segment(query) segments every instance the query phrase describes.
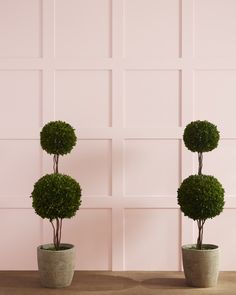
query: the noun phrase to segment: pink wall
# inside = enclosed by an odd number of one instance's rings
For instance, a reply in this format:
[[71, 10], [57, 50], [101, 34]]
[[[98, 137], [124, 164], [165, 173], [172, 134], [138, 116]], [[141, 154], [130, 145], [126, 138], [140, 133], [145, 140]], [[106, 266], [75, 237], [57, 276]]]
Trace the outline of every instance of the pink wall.
[[83, 205], [77, 216], [64, 224], [63, 240], [77, 245], [77, 269], [118, 270], [181, 270], [180, 244], [195, 242], [196, 238], [196, 227], [191, 221], [180, 214], [176, 199], [176, 192], [181, 180], [196, 171], [196, 158], [184, 148], [181, 140], [184, 126], [193, 119], [207, 119], [217, 124], [222, 138], [218, 149], [205, 155], [204, 171], [219, 178], [226, 190], [226, 205], [223, 214], [206, 224], [205, 241], [221, 245], [221, 270], [236, 270], [236, 238], [231, 230], [236, 224], [236, 118], [235, 114], [236, 80], [236, 0], [43, 0], [0, 0], [0, 231], [1, 235], [0, 252], [0, 269], [36, 269], [36, 245], [51, 241], [51, 228], [33, 213], [29, 196], [35, 182], [39, 177], [52, 169], [52, 159], [40, 150], [39, 133], [44, 123], [56, 119], [67, 120], [77, 129], [79, 142], [71, 154], [61, 159], [60, 172], [69, 173], [79, 181], [83, 189]]

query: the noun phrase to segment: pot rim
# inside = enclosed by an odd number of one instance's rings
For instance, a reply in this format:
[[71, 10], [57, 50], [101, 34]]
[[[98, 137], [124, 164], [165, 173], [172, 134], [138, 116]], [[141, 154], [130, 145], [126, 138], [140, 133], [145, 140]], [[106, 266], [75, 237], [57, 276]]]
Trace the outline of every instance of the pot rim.
[[54, 248], [54, 244], [52, 243], [48, 243], [46, 244], [42, 244], [37, 247], [38, 250], [47, 252], [60, 253], [60, 252], [73, 250], [76, 247], [72, 244], [68, 243], [62, 243], [59, 245], [63, 246], [68, 247], [68, 249], [58, 250], [60, 251], [49, 249], [47, 249], [53, 246]]
[[187, 251], [200, 251], [198, 252], [207, 251], [217, 251], [219, 250], [219, 246], [218, 245], [210, 244], [206, 243], [208, 244], [202, 244], [202, 246], [207, 246], [210, 248], [206, 249], [197, 249], [192, 247], [197, 245], [195, 244], [189, 244], [183, 245], [181, 246], [182, 250]]

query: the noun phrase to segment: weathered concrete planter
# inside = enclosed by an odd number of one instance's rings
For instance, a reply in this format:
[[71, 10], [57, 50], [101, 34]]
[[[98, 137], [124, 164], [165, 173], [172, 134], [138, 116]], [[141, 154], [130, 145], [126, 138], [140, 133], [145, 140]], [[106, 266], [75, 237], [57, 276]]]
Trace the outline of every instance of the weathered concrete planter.
[[53, 247], [53, 244], [46, 244], [38, 247], [37, 250], [38, 265], [40, 277], [40, 281], [42, 286], [50, 288], [61, 288], [69, 286], [71, 283], [73, 278], [75, 265], [75, 249], [73, 245], [69, 244], [61, 244], [61, 246], [68, 249], [56, 251], [48, 249]]
[[217, 285], [218, 276], [219, 272], [219, 250], [218, 246], [214, 245], [207, 244], [203, 245], [205, 249], [207, 247], [208, 249], [199, 250], [192, 248], [197, 246], [195, 245], [186, 245], [182, 246], [182, 252], [183, 264], [186, 281], [189, 286], [200, 287], [213, 287]]

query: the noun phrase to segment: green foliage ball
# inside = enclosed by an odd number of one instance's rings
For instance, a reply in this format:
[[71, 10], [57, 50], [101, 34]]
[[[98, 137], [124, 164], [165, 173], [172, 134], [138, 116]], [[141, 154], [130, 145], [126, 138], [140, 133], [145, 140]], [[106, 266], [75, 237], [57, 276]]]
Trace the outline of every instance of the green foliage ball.
[[32, 205], [36, 212], [40, 217], [45, 218], [52, 220], [56, 218], [70, 218], [74, 216], [79, 208], [81, 201], [81, 189], [79, 183], [71, 177], [69, 176], [57, 173], [52, 174], [48, 174], [39, 179], [35, 184], [31, 196], [33, 200]]
[[198, 120], [198, 121], [191, 122], [191, 123], [187, 125], [184, 131], [183, 139], [186, 147], [191, 151], [194, 152], [208, 152], [216, 148], [217, 147], [220, 136], [216, 126], [213, 124], [207, 121], [202, 121]]
[[42, 147], [47, 153], [52, 154], [63, 155], [69, 153], [73, 148], [76, 144], [77, 139], [75, 133], [74, 128], [69, 124], [65, 122], [61, 121], [51, 121], [45, 125], [40, 133], [40, 142]]
[[221, 184], [215, 177], [208, 175], [191, 175], [183, 181], [178, 191], [178, 203], [184, 215], [194, 220], [212, 218], [218, 215], [222, 212], [224, 205], [224, 190]]

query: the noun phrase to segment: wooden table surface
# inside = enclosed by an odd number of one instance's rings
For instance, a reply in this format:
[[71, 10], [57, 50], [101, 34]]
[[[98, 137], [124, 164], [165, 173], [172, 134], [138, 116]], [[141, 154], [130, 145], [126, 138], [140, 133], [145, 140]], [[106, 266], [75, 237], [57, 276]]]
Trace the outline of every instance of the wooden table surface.
[[0, 271], [0, 295], [49, 295], [61, 295], [87, 295], [91, 294], [96, 295], [124, 294], [129, 295], [149, 295], [153, 294], [157, 295], [196, 294], [208, 294], [206, 295], [217, 294], [227, 295], [229, 294], [236, 295], [236, 272], [221, 272], [219, 278], [218, 286], [214, 288], [193, 288], [186, 286], [183, 272], [155, 272], [133, 271], [122, 272], [100, 271], [76, 271], [71, 286], [63, 289], [51, 289], [43, 288], [40, 286], [38, 274], [36, 271]]

